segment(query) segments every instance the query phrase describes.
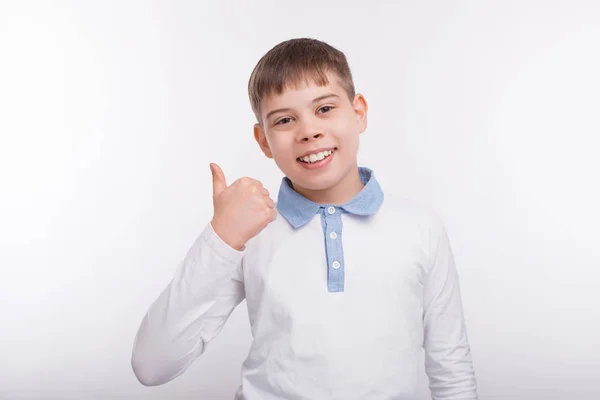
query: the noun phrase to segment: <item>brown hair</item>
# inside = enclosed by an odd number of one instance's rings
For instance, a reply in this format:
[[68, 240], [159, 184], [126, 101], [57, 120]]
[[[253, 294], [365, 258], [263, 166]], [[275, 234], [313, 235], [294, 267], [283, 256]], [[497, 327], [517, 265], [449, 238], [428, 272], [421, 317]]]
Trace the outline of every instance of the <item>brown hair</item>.
[[319, 86], [323, 86], [329, 83], [326, 76], [327, 72], [335, 73], [339, 79], [339, 83], [345, 90], [351, 102], [355, 95], [355, 90], [352, 75], [346, 57], [342, 52], [328, 44], [315, 39], [305, 38], [298, 38], [281, 42], [264, 55], [255, 66], [248, 83], [248, 92], [252, 109], [259, 123], [262, 123], [260, 116], [260, 105], [262, 99], [274, 93], [281, 94], [286, 87], [299, 84], [303, 80], [307, 83], [310, 79]]

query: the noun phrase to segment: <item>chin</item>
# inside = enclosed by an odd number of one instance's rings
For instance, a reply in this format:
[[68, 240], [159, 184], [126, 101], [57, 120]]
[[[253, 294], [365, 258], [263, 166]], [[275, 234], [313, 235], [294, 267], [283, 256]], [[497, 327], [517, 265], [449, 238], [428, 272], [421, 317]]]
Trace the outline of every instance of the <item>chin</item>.
[[336, 186], [340, 181], [341, 177], [336, 174], [328, 174], [320, 176], [308, 177], [301, 171], [298, 173], [287, 175], [292, 182], [296, 185], [308, 190], [315, 191], [320, 191], [329, 189]]
[[323, 181], [315, 182], [310, 181], [306, 182], [304, 182], [300, 180], [292, 180], [292, 181], [296, 185], [301, 187], [307, 190], [314, 191], [323, 191], [331, 188], [334, 187], [336, 182]]

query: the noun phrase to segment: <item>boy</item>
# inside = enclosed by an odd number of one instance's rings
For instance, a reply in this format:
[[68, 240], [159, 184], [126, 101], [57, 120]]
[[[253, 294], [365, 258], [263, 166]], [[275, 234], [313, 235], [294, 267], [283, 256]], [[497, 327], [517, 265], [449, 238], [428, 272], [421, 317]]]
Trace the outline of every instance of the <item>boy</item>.
[[457, 274], [448, 238], [440, 218], [407, 201], [384, 195], [371, 169], [357, 166], [358, 137], [367, 127], [367, 104], [363, 96], [354, 92], [352, 77], [344, 54], [327, 44], [313, 39], [294, 39], [276, 45], [256, 65], [249, 82], [249, 97], [257, 120], [253, 136], [266, 156], [273, 159], [284, 175], [275, 204], [261, 182], [244, 177], [228, 186], [221, 168], [212, 163], [214, 215], [179, 266], [172, 281], [152, 305], [140, 326], [133, 349], [132, 365], [138, 379], [145, 385], [160, 385], [182, 374], [220, 331], [234, 308], [246, 298], [253, 340], [249, 354], [242, 366], [242, 382], [234, 397], [239, 400], [302, 399], [320, 400], [383, 399], [417, 399], [416, 387], [420, 350], [424, 347], [427, 372], [433, 399], [477, 400], [476, 384], [464, 320]]

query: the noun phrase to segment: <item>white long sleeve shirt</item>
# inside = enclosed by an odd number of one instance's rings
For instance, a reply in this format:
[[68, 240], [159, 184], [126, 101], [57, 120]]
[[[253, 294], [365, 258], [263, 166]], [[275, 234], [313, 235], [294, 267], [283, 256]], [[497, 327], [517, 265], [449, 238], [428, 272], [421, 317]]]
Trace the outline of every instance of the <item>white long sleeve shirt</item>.
[[177, 269], [174, 278], [146, 313], [135, 340], [131, 363], [136, 375], [144, 385], [161, 385], [183, 373], [221, 330], [234, 308], [245, 298], [248, 310], [253, 340], [249, 354], [242, 366], [241, 385], [233, 396], [235, 400], [303, 399], [320, 400], [417, 400], [418, 357], [424, 348], [426, 368], [433, 400], [473, 400], [478, 398], [475, 377], [463, 314], [458, 277], [449, 241], [442, 222], [436, 215], [406, 200], [384, 195], [372, 171], [362, 166], [359, 170], [365, 187], [354, 199], [343, 205], [318, 205], [295, 192], [287, 178], [283, 179], [277, 201], [278, 217], [240, 251], [231, 248], [216, 235], [209, 223], [201, 233]]

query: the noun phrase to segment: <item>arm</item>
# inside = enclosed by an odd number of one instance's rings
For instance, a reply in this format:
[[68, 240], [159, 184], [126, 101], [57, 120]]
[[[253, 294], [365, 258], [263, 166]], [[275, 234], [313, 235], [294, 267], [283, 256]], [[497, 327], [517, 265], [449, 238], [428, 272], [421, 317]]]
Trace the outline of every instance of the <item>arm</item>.
[[131, 362], [134, 373], [140, 382], [145, 385], [161, 385], [182, 374], [204, 351], [207, 345], [221, 330], [232, 311], [245, 297], [241, 266], [243, 251], [235, 250], [220, 239], [209, 223], [196, 240], [184, 259], [178, 267], [173, 279], [151, 306], [141, 323], [134, 342]]
[[458, 274], [456, 268], [449, 240], [443, 224], [436, 216], [430, 228], [430, 242], [431, 266], [424, 288], [424, 337], [425, 365], [433, 400], [478, 400], [475, 376], [463, 313]]

